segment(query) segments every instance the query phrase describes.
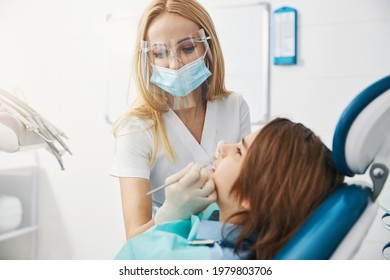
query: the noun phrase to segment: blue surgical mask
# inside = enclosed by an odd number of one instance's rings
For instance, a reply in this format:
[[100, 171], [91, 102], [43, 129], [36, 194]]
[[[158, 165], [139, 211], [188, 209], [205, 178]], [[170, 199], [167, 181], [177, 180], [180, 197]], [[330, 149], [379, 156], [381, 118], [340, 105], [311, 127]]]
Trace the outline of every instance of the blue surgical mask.
[[152, 65], [153, 73], [151, 77], [150, 82], [156, 85], [173, 96], [178, 97], [182, 97], [186, 96], [202, 84], [211, 74], [211, 73], [205, 64], [203, 57], [199, 57], [199, 58], [177, 70], [173, 70], [168, 68], [162, 67], [156, 65]]

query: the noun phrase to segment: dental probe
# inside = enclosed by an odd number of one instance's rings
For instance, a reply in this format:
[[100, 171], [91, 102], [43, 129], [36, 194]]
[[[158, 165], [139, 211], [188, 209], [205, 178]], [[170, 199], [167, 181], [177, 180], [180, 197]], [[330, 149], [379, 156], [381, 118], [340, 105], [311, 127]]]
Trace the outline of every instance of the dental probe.
[[[169, 186], [173, 184], [178, 182], [180, 179], [180, 178], [171, 182], [160, 186], [146, 193], [146, 195], [150, 195]], [[213, 167], [215, 165], [211, 162], [210, 162], [206, 164], [205, 164], [200, 167], [200, 169], [204, 168], [210, 164], [212, 164]]]

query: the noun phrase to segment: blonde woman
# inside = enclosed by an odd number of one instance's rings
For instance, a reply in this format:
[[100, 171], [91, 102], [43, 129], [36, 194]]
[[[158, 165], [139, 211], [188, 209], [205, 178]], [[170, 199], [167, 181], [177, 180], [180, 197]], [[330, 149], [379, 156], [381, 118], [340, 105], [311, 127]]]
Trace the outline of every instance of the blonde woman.
[[[119, 177], [122, 201], [122, 206], [127, 238], [137, 235], [154, 225], [174, 218], [181, 219], [203, 210], [216, 199], [214, 186], [207, 172], [201, 167], [210, 163], [211, 156], [215, 150], [218, 138], [233, 143], [239, 141], [250, 132], [250, 118], [248, 105], [240, 95], [228, 91], [224, 84], [224, 62], [221, 49], [213, 23], [207, 11], [196, 0], [153, 0], [145, 11], [139, 23], [137, 41], [137, 50], [134, 57], [134, 71], [138, 94], [138, 100], [129, 111], [114, 124], [114, 134], [116, 138], [116, 150], [111, 175]], [[165, 202], [164, 191], [154, 192], [152, 197], [145, 194], [165, 183], [166, 178], [187, 166], [191, 161], [198, 164], [186, 168], [193, 175], [190, 188], [184, 187], [178, 191], [174, 201]], [[158, 209], [154, 218], [152, 208]]]

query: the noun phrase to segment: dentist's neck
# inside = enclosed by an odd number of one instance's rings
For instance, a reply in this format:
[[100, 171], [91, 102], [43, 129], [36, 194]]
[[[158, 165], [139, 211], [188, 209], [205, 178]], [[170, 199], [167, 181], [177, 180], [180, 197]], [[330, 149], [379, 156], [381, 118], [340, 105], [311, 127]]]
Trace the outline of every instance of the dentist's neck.
[[204, 119], [204, 118], [206, 111], [206, 102], [202, 102], [193, 107], [186, 109], [178, 110], [174, 110], [178, 117], [185, 123], [192, 122], [196, 122], [196, 120], [200, 119]]
[[194, 107], [183, 110], [174, 111], [180, 119], [187, 128], [189, 131], [191, 133], [198, 143], [201, 143], [202, 136], [204, 124], [205, 123], [206, 107], [206, 101], [204, 102], [199, 104]]

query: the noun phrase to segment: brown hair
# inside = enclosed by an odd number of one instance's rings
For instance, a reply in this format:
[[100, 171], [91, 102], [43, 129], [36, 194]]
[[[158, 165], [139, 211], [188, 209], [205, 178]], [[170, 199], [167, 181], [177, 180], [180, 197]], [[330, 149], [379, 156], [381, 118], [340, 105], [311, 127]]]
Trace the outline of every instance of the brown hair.
[[243, 217], [241, 221], [242, 230], [236, 245], [237, 250], [249, 235], [255, 232], [259, 235], [252, 247], [258, 259], [271, 259], [291, 237], [322, 201], [344, 181], [344, 176], [339, 174], [332, 162], [331, 152], [313, 132], [302, 124], [293, 122], [287, 119], [277, 118], [266, 125], [259, 133], [249, 149], [240, 174], [231, 191], [241, 201], [248, 201], [251, 209], [235, 214]]
[[154, 148], [150, 163], [154, 162], [160, 137], [164, 148], [170, 158], [174, 160], [174, 153], [169, 143], [168, 139], [162, 118], [162, 114], [167, 110], [164, 99], [155, 97], [151, 90], [154, 86], [152, 84], [148, 90], [142, 75], [143, 68], [140, 49], [140, 42], [146, 39], [147, 32], [150, 25], [153, 20], [160, 15], [166, 13], [175, 13], [192, 21], [205, 31], [206, 35], [211, 37], [209, 44], [212, 60], [206, 61], [209, 69], [213, 74], [208, 78], [208, 85], [207, 100], [211, 101], [222, 98], [232, 93], [226, 89], [224, 84], [225, 76], [225, 69], [222, 51], [212, 19], [206, 10], [196, 0], [153, 0], [146, 9], [139, 23], [136, 44], [135, 52], [133, 60], [133, 72], [135, 76], [135, 82], [139, 94], [137, 99], [131, 110], [119, 118], [115, 123], [113, 127], [114, 135], [118, 137], [118, 131], [121, 125], [130, 117], [134, 116], [143, 119], [149, 119], [153, 121], [152, 128], [154, 136]]

